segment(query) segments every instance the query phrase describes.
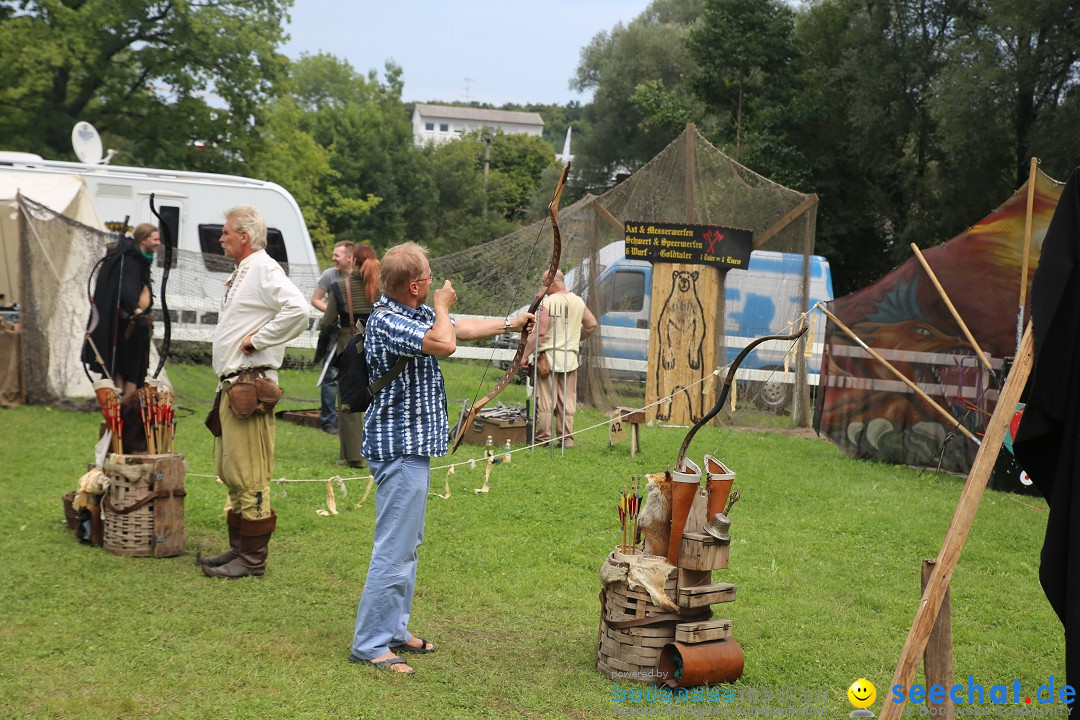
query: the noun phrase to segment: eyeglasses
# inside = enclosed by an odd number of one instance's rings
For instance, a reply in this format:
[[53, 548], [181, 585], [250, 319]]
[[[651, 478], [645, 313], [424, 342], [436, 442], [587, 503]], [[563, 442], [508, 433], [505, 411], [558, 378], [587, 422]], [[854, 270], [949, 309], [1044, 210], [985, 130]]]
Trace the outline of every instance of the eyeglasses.
[[422, 283], [420, 282], [432, 282], [433, 280], [432, 276], [429, 275], [429, 276], [421, 278], [416, 279], [412, 282]]

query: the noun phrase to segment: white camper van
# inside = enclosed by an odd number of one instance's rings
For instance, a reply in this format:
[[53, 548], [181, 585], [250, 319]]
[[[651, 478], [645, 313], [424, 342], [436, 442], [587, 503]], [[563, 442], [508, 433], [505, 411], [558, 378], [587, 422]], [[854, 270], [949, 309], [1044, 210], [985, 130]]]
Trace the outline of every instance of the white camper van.
[[[301, 212], [294, 198], [283, 188], [273, 183], [239, 176], [45, 160], [32, 154], [0, 152], [0, 190], [13, 190], [47, 187], [53, 179], [58, 185], [82, 182], [86, 195], [105, 227], [121, 226], [125, 220], [130, 228], [144, 222], [168, 225], [170, 241], [179, 252], [174, 253], [167, 291], [174, 340], [208, 340], [216, 320], [225, 283], [234, 265], [224, 257], [219, 240], [226, 210], [240, 204], [252, 204], [263, 214], [269, 228], [267, 252], [279, 262], [306, 297], [310, 297], [319, 273], [316, 256]], [[9, 271], [0, 282], [13, 286], [0, 289], [9, 299], [18, 300], [18, 282]], [[159, 289], [165, 260], [160, 251], [153, 270], [154, 287]], [[315, 335], [309, 330], [300, 344], [314, 346]], [[21, 190], [26, 197], [48, 204], [35, 196], [35, 190]], [[161, 221], [151, 212], [150, 201], [152, 195]], [[154, 332], [162, 332], [158, 322]], [[50, 208], [63, 213], [65, 208]]]

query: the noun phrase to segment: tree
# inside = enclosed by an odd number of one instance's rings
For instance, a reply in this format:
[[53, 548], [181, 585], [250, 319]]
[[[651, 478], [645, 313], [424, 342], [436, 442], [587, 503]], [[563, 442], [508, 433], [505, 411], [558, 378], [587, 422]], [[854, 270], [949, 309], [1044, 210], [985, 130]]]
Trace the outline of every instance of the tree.
[[[304, 112], [297, 105], [293, 98], [286, 96], [277, 99], [264, 109], [260, 138], [251, 151], [249, 166], [253, 175], [278, 183], [292, 194], [301, 209], [314, 246], [329, 257], [335, 238], [330, 228], [328, 215], [339, 216], [341, 211], [328, 208], [336, 202], [341, 203], [340, 193], [334, 192], [335, 174], [330, 164], [330, 152], [319, 145], [311, 135], [302, 129]], [[358, 215], [366, 212], [378, 202], [378, 198], [370, 197], [364, 200], [353, 200], [358, 205], [353, 209]]]
[[585, 185], [598, 189], [606, 188], [617, 173], [634, 169], [650, 159], [673, 139], [672, 131], [662, 122], [645, 122], [651, 109], [648, 95], [641, 95], [642, 107], [633, 101], [634, 95], [643, 84], [655, 82], [682, 98], [690, 98], [689, 80], [696, 67], [683, 40], [701, 16], [701, 0], [654, 0], [642, 14], [627, 25], [617, 24], [612, 31], [598, 33], [581, 53], [581, 61], [571, 85], [579, 91], [593, 90], [593, 101], [585, 108], [586, 125], [576, 137], [575, 151]]
[[11, 147], [59, 158], [70, 158], [70, 131], [79, 118], [96, 124], [108, 142], [122, 148], [124, 162], [157, 164], [168, 167], [225, 169], [239, 167], [248, 142], [258, 134], [255, 121], [287, 64], [276, 48], [283, 39], [282, 23], [291, 0], [0, 0], [0, 47], [4, 48], [5, 71], [0, 78], [0, 133]]
[[495, 136], [491, 151], [491, 162], [488, 183], [488, 193], [489, 211], [496, 211], [507, 220], [518, 222], [526, 219], [532, 195], [540, 184], [543, 172], [547, 168], [557, 164], [554, 158], [554, 148], [541, 137], [517, 134], [508, 135], [500, 132]]
[[[963, 125], [976, 114], [981, 118], [966, 128], [969, 136], [983, 137], [994, 151], [1007, 150], [1011, 153], [1012, 168], [1007, 177], [1015, 187], [1028, 178], [1030, 157], [1045, 148], [1061, 146], [1061, 141], [1069, 136], [1076, 137], [1075, 125], [1060, 123], [1058, 116], [1080, 84], [1080, 8], [1075, 0], [1047, 0], [1035, 3], [1012, 0], [974, 0], [970, 20], [962, 25], [960, 36], [949, 54], [949, 89], [961, 94], [956, 103], [943, 92], [944, 106], [937, 111], [944, 122], [952, 121], [951, 134], [957, 136]], [[1064, 175], [1075, 162], [1080, 142], [1066, 143], [1067, 159], [1053, 169]], [[964, 110], [970, 110], [969, 118], [964, 117]]]
[[432, 211], [434, 230], [427, 243], [435, 255], [447, 254], [500, 237], [512, 231], [516, 225], [494, 210], [485, 213], [485, 191], [483, 177], [484, 142], [476, 134], [462, 139], [424, 147], [424, 154], [428, 161], [437, 201]]
[[729, 122], [734, 130], [734, 159], [740, 160], [745, 112], [750, 110], [757, 98], [782, 98], [789, 83], [789, 67], [794, 54], [791, 38], [794, 21], [793, 11], [780, 0], [704, 0], [704, 21], [689, 31], [687, 43], [699, 69], [691, 82], [698, 96], [710, 107], [731, 118]]
[[303, 113], [298, 124], [326, 153], [332, 172], [319, 187], [319, 203], [329, 231], [336, 239], [371, 243], [375, 248], [384, 248], [408, 239], [431, 238], [433, 230], [431, 212], [436, 196], [422, 151], [413, 146], [411, 125], [401, 97], [402, 75], [400, 67], [388, 62], [382, 81], [373, 70], [362, 76], [347, 62], [325, 53], [302, 56], [293, 66], [287, 90]]

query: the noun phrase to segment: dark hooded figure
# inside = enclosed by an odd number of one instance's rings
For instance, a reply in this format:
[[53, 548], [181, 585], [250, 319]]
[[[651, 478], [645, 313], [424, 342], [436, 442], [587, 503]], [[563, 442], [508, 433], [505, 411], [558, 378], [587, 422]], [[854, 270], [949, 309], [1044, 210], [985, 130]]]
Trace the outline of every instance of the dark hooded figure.
[[[147, 222], [136, 227], [132, 238], [124, 237], [102, 262], [93, 298], [98, 323], [90, 334], [93, 346], [88, 342], [83, 345], [82, 359], [93, 371], [111, 376], [118, 391], [124, 395], [143, 386], [148, 368], [152, 323], [150, 313], [153, 300], [151, 285], [151, 267], [155, 252], [160, 244], [160, 235], [157, 227]], [[101, 362], [95, 354], [94, 347], [101, 354]]]
[[1076, 688], [1080, 683], [1080, 488], [1076, 487], [1080, 473], [1080, 344], [1076, 339], [1080, 322], [1080, 168], [1075, 169], [1066, 184], [1044, 239], [1032, 289], [1031, 301], [1034, 347], [1034, 365], [1025, 393], [1026, 407], [1014, 441], [1015, 456], [1049, 504], [1049, 514], [1038, 575], [1046, 595], [1064, 627], [1066, 682]]

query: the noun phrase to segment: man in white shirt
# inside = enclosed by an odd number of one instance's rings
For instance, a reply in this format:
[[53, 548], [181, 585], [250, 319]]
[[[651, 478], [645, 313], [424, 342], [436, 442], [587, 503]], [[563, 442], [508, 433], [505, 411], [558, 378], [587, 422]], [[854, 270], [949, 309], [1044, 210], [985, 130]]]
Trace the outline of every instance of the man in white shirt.
[[[236, 261], [236, 268], [226, 285], [222, 308], [212, 341], [212, 366], [220, 380], [215, 408], [220, 418], [220, 440], [216, 447], [217, 473], [229, 490], [230, 508], [227, 514], [230, 549], [218, 557], [198, 559], [206, 576], [233, 579], [252, 575], [261, 577], [265, 572], [268, 542], [276, 526], [276, 513], [270, 509], [269, 483], [273, 473], [274, 431], [273, 407], [243, 407], [241, 393], [231, 398], [229, 391], [235, 383], [238, 392], [251, 374], [272, 381], [271, 394], [276, 391], [277, 373], [285, 355], [285, 344], [307, 328], [309, 305], [297, 287], [290, 281], [279, 264], [266, 253], [266, 223], [256, 208], [243, 204], [228, 211], [221, 239], [225, 256]], [[262, 380], [258, 399], [263, 401], [267, 383]]]

